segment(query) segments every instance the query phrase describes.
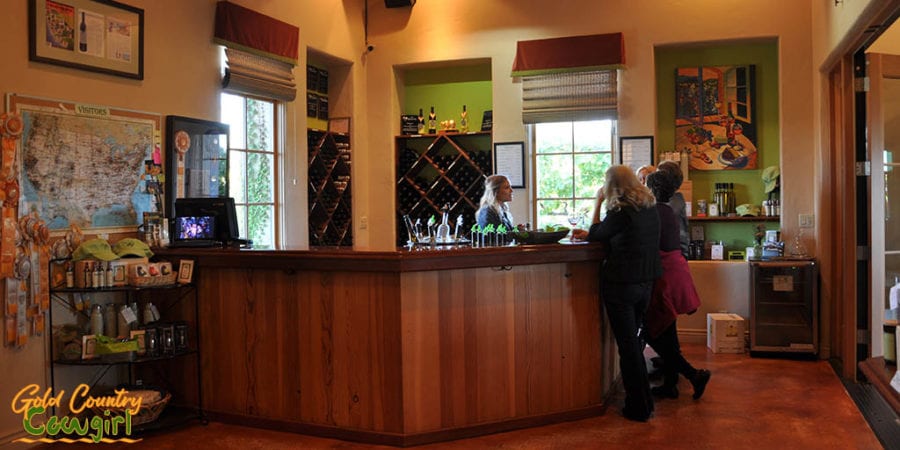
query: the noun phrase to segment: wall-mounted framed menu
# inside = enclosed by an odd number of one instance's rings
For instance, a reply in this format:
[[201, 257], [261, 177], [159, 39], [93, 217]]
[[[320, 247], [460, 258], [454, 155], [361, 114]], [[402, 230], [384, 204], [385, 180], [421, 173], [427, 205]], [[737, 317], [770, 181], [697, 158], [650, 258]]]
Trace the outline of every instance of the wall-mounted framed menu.
[[633, 171], [645, 165], [649, 165], [653, 164], [653, 136], [638, 136], [634, 137], [620, 137], [619, 142], [619, 149], [620, 163], [630, 167]]
[[512, 188], [525, 188], [524, 142], [503, 142], [494, 144], [494, 164], [496, 173], [507, 177]]

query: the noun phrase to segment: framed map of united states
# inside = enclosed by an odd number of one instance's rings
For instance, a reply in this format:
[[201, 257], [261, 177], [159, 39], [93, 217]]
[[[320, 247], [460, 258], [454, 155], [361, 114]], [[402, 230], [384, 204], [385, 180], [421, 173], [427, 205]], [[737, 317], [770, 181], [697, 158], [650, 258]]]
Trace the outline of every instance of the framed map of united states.
[[7, 94], [7, 110], [19, 114], [24, 123], [17, 165], [20, 190], [20, 216], [36, 210], [51, 230], [66, 229], [73, 223], [84, 229], [105, 229], [110, 232], [132, 232], [143, 219], [143, 212], [162, 212], [164, 179], [160, 132], [161, 115], [121, 109], [106, 106], [85, 104]]

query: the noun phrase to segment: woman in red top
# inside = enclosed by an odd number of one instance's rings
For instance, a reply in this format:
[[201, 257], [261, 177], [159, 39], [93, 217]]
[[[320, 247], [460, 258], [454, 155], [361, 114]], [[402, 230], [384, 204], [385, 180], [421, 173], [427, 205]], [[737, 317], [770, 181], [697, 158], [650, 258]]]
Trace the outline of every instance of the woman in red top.
[[651, 389], [652, 394], [665, 398], [678, 398], [677, 382], [679, 373], [692, 382], [694, 391], [693, 398], [698, 400], [703, 394], [711, 374], [708, 370], [694, 368], [682, 355], [678, 340], [676, 322], [677, 314], [693, 314], [700, 307], [700, 299], [694, 286], [687, 262], [681, 252], [678, 219], [673, 210], [666, 204], [676, 190], [676, 180], [667, 172], [659, 171], [648, 175], [647, 185], [653, 193], [657, 201], [656, 205], [660, 219], [660, 253], [663, 275], [656, 281], [642, 332], [647, 342], [663, 359], [664, 383]]

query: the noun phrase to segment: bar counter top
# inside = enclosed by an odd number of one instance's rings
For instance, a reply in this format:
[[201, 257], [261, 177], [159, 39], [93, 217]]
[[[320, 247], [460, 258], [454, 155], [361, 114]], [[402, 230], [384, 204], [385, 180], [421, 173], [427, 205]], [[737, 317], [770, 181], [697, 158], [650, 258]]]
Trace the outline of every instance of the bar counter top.
[[199, 267], [237, 267], [263, 269], [324, 270], [379, 272], [406, 272], [500, 266], [512, 266], [558, 262], [599, 261], [602, 256], [602, 245], [590, 243], [570, 244], [519, 245], [513, 246], [476, 248], [451, 246], [439, 246], [434, 249], [427, 247], [417, 247], [411, 250], [405, 247], [392, 252], [360, 251], [339, 247], [315, 247], [305, 250], [207, 249], [181, 248], [153, 248], [158, 256], [181, 256], [195, 259]]

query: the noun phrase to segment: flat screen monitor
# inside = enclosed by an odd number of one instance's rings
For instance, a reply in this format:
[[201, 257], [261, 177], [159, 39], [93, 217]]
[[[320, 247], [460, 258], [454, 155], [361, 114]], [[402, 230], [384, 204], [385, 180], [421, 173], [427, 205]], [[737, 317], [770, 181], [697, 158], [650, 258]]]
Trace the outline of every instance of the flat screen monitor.
[[175, 241], [202, 240], [212, 240], [217, 239], [215, 225], [215, 217], [211, 216], [184, 216], [175, 218]]
[[180, 218], [195, 217], [212, 217], [215, 225], [213, 239], [228, 243], [239, 240], [239, 231], [234, 199], [230, 197], [213, 197], [209, 198], [179, 198], [174, 201], [176, 224]]

